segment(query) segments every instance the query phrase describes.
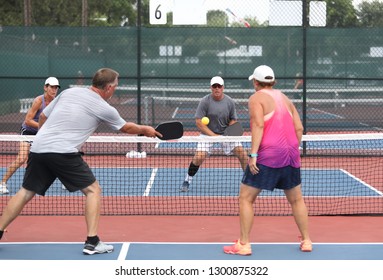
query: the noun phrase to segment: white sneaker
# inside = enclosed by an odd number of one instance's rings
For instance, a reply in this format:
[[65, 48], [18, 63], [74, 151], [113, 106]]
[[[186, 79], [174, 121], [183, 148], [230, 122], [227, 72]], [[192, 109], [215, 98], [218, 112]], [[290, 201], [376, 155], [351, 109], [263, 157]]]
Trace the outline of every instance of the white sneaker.
[[7, 190], [7, 185], [5, 183], [1, 183], [0, 186], [0, 194], [8, 194], [9, 192], [8, 188]]
[[112, 245], [105, 244], [104, 242], [100, 241], [99, 241], [97, 245], [93, 245], [88, 243], [85, 243], [84, 246], [83, 253], [87, 255], [99, 254], [106, 253], [111, 253], [113, 250], [114, 249]]

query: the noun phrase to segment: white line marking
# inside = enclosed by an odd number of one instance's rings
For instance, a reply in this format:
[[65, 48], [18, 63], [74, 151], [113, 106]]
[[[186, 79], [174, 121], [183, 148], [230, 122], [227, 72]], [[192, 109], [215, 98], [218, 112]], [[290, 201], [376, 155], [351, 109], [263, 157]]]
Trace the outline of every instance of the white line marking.
[[178, 112], [179, 108], [178, 106], [173, 113], [172, 116], [173, 120], [174, 119]]
[[130, 246], [130, 243], [128, 243], [124, 242], [122, 245], [119, 255], [117, 260], [125, 260]]
[[156, 174], [157, 174], [158, 168], [154, 168], [152, 171], [151, 176], [148, 182], [145, 190], [143, 196], [148, 196], [150, 193], [151, 188], [154, 182]]
[[383, 196], [383, 193], [375, 188], [368, 184], [362, 180], [358, 178], [350, 173], [343, 169], [340, 169], [340, 171], [346, 174], [355, 180], [359, 182], [367, 187], [377, 193], [381, 196]]
[[334, 117], [340, 119], [344, 119], [344, 117], [339, 115], [330, 113], [325, 111], [313, 108], [310, 110], [314, 111], [319, 112], [326, 115]]

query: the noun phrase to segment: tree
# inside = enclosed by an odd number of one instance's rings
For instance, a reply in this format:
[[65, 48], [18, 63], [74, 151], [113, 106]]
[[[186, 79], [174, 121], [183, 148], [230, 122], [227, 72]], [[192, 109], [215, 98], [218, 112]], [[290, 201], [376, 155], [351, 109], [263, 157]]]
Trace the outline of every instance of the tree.
[[70, 4], [65, 0], [41, 0], [37, 1], [32, 1], [32, 26], [81, 26], [81, 1], [76, 1]]
[[224, 11], [220, 10], [211, 10], [207, 12], [207, 26], [212, 27], [224, 27], [227, 25], [228, 21], [228, 17], [226, 13]]
[[[31, 26], [82, 26], [82, 1], [60, 0], [35, 0], [31, 2], [32, 6], [31, 17], [32, 19]], [[88, 26], [120, 26], [124, 18], [128, 19], [127, 24], [132, 26], [136, 25], [137, 14], [136, 7], [137, 0], [115, 0], [111, 1], [88, 1]], [[24, 26], [24, 0], [0, 0], [0, 5], [3, 9], [0, 9], [0, 25], [7, 26]], [[145, 2], [148, 10], [148, 0], [143, 0], [143, 10], [145, 7]]]
[[352, 0], [326, 0], [327, 8], [327, 27], [354, 27], [358, 25], [358, 20], [356, 15], [356, 11], [353, 5]]
[[0, 25], [5, 26], [5, 25], [10, 26], [22, 26], [23, 24], [23, 13], [24, 1], [22, 0], [0, 0], [0, 5], [3, 9], [0, 9]]
[[[115, 0], [111, 1], [89, 1], [89, 13], [90, 11], [89, 20], [89, 26], [95, 26], [93, 25], [104, 26], [120, 26], [123, 19], [127, 19], [126, 24], [130, 26], [135, 26], [137, 18], [137, 12], [134, 6], [136, 4], [136, 0]], [[99, 22], [97, 23], [96, 17], [105, 18], [104, 24]]]
[[371, 3], [365, 1], [361, 3], [358, 7], [357, 15], [360, 21], [362, 27], [382, 27], [383, 25], [383, 3], [377, 0], [376, 0]]
[[[260, 26], [260, 24], [257, 19], [258, 18], [252, 17], [244, 17], [244, 21], [248, 22], [249, 23], [251, 27], [255, 27]], [[240, 22], [236, 21], [231, 24], [231, 27], [244, 27], [244, 24]]]

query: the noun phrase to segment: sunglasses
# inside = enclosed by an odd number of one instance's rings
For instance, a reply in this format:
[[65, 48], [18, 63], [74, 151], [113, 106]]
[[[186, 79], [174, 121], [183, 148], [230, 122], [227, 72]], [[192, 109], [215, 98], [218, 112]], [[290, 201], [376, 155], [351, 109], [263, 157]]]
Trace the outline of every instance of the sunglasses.
[[216, 89], [214, 88], [222, 88], [223, 86], [224, 85], [217, 84], [213, 84], [212, 87], [212, 88]]

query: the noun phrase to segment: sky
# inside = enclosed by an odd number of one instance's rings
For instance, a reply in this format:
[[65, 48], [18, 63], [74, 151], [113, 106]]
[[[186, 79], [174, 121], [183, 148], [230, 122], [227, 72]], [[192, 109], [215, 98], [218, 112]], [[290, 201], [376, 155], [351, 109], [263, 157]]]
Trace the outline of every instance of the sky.
[[[238, 18], [248, 17], [256, 17], [259, 22], [262, 23], [269, 19], [269, 8], [271, 0], [199, 0], [203, 5], [205, 11], [210, 10], [221, 10], [225, 11], [227, 7], [234, 12]], [[190, 2], [186, 0], [168, 0], [169, 9], [173, 10], [175, 3]], [[366, 1], [371, 2], [375, 0], [352, 0], [355, 7], [362, 2]], [[232, 15], [228, 15], [230, 20], [236, 20]]]
[[[205, 0], [205, 4], [208, 8], [208, 10], [213, 9], [216, 7], [221, 7], [222, 10], [224, 10], [229, 7], [238, 17], [242, 18], [247, 16], [251, 13], [255, 15], [256, 17], [261, 23], [268, 20], [270, 0]], [[365, 1], [370, 2], [374, 0], [352, 0], [355, 7], [359, 4]]]

